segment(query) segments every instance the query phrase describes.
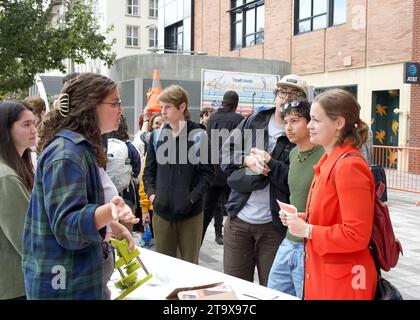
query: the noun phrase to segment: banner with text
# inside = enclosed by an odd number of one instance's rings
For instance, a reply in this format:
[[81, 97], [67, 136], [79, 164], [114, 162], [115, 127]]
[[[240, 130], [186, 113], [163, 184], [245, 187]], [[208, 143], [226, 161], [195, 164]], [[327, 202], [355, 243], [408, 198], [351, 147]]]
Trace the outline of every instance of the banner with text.
[[261, 108], [274, 107], [274, 97], [273, 92], [276, 87], [276, 83], [281, 79], [279, 75], [236, 72], [217, 70], [212, 70], [202, 69], [201, 94], [201, 109], [207, 107], [220, 108], [224, 93], [229, 90], [235, 90], [239, 97], [239, 103], [237, 112], [246, 115]]

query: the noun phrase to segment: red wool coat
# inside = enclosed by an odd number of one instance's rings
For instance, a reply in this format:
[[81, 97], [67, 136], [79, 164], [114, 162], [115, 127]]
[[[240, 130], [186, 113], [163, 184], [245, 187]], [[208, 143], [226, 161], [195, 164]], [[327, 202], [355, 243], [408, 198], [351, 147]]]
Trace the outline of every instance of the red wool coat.
[[[341, 159], [335, 169], [334, 175], [332, 174], [335, 163], [343, 154], [348, 152], [359, 153], [357, 149], [350, 146], [336, 147], [330, 155], [324, 154], [315, 168], [314, 177], [312, 185], [312, 197], [309, 191], [306, 213], [309, 217], [309, 223], [313, 225], [311, 240], [307, 241], [305, 260], [305, 281], [304, 285], [305, 299], [373, 299], [377, 281], [377, 275], [374, 263], [368, 248], [368, 244], [372, 233], [374, 202], [374, 179], [366, 162], [362, 158], [351, 156]], [[335, 175], [335, 186], [332, 180]]]

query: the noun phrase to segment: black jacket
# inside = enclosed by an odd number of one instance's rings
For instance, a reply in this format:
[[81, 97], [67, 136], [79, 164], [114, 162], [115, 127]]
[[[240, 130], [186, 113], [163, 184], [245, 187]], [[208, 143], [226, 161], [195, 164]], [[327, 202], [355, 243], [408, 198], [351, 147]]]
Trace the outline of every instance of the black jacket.
[[[279, 218], [279, 207], [275, 199], [288, 203], [290, 194], [288, 184], [289, 154], [291, 150], [295, 145], [288, 140], [286, 136], [281, 136], [278, 139], [275, 147], [271, 154], [272, 159], [267, 163], [270, 170], [268, 177], [265, 178], [270, 185], [270, 207], [273, 220], [273, 225], [278, 232], [284, 236], [287, 230]], [[264, 129], [264, 149], [266, 150], [268, 142], [268, 123], [276, 108], [272, 108], [253, 115], [241, 122], [237, 128], [232, 132], [232, 136], [242, 136], [243, 129], [248, 129], [252, 130], [252, 137], [245, 135], [244, 140], [231, 138], [223, 145], [221, 157], [230, 155], [229, 163], [227, 164], [226, 158], [221, 160], [221, 167], [223, 171], [229, 175], [235, 171], [240, 169], [245, 155], [250, 154], [250, 148], [256, 146], [256, 129]], [[245, 205], [253, 191], [252, 187], [258, 185], [259, 190], [263, 184], [256, 180], [265, 179], [261, 176], [248, 175], [244, 174], [242, 180], [234, 183], [230, 184], [231, 192], [226, 208], [231, 218], [235, 218], [239, 212]], [[244, 143], [244, 150], [237, 147], [238, 143]]]
[[[209, 148], [208, 146], [207, 135], [200, 125], [189, 120], [186, 125], [178, 137], [172, 137], [172, 130], [168, 124], [164, 125], [162, 130], [153, 131], [147, 148], [146, 165], [144, 170], [143, 179], [145, 190], [148, 196], [155, 193], [155, 197], [153, 205], [154, 212], [166, 220], [171, 221], [176, 221], [189, 218], [202, 212], [203, 206], [202, 196], [209, 189], [214, 179], [214, 168], [208, 161]], [[202, 140], [198, 143], [191, 142], [191, 137], [197, 137]], [[157, 139], [153, 136], [156, 134], [160, 135]]]
[[[225, 138], [221, 136], [215, 136], [220, 139], [215, 139], [212, 136], [212, 129], [214, 134], [221, 130], [226, 129], [229, 133], [239, 125], [239, 124], [244, 118], [243, 116], [233, 111], [230, 111], [224, 108], [219, 108], [216, 112], [212, 113], [209, 118], [207, 124], [207, 133], [211, 143], [211, 148], [212, 156], [218, 160], [219, 156], [220, 150], [227, 137]], [[214, 184], [216, 186], [226, 186], [227, 175], [221, 170], [219, 165], [215, 163], [214, 167], [216, 176]]]

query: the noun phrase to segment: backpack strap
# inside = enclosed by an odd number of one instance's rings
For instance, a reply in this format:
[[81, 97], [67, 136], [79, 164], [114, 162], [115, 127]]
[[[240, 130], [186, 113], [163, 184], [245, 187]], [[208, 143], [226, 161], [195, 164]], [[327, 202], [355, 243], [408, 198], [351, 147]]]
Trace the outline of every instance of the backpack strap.
[[159, 140], [160, 136], [162, 132], [163, 127], [158, 129], [153, 132], [153, 140], [152, 142], [154, 147], [155, 153], [156, 155], [157, 151], [157, 144]]
[[385, 184], [382, 182], [378, 182], [376, 185], [376, 193], [379, 199], [381, 199], [382, 196], [385, 190]]
[[244, 120], [244, 121], [243, 125], [241, 129], [242, 133], [242, 151], [245, 152], [245, 129], [252, 129], [245, 127], [248, 125], [249, 127], [249, 120], [253, 114], [254, 113], [251, 113], [247, 115], [247, 116]]
[[350, 153], [346, 153], [339, 157], [339, 158], [335, 163], [332, 172], [332, 178], [335, 189], [336, 189], [335, 176], [336, 167], [339, 162], [343, 159], [347, 157], [352, 156], [361, 158], [365, 160], [363, 156], [357, 153], [353, 152], [348, 152]]
[[[336, 166], [340, 160], [349, 156], [353, 156], [361, 158], [365, 160], [366, 160], [362, 155], [352, 152], [344, 154], [335, 162], [334, 166], [332, 173], [332, 177], [334, 186], [336, 188], [335, 178], [335, 174]], [[385, 190], [385, 186], [384, 183], [380, 182], [378, 182], [375, 186], [375, 191], [379, 199], [380, 199], [382, 195]]]

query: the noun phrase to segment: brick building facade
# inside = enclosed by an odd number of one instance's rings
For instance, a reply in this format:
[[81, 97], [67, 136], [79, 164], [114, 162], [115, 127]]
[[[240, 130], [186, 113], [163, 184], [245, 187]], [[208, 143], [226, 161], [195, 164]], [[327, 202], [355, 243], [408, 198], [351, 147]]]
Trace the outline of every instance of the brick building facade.
[[411, 60], [412, 54], [412, 29], [413, 25], [412, 6], [413, 0], [347, 0], [347, 23], [315, 31], [294, 35], [293, 20], [294, 0], [265, 0], [265, 32], [264, 44], [256, 45], [231, 51], [231, 36], [230, 15], [231, 3], [227, 0], [195, 0], [194, 25], [194, 50], [206, 52], [210, 55], [282, 60], [290, 62], [294, 73], [307, 74], [378, 65]]
[[[411, 86], [411, 103], [410, 114], [409, 145], [412, 147], [420, 147], [420, 125], [419, 127], [420, 119], [420, 84]], [[413, 42], [412, 46], [413, 50], [412, 61], [420, 62], [420, 0], [414, 0], [414, 5], [413, 16], [418, 18], [413, 19]]]
[[[387, 140], [381, 143], [385, 145], [413, 145], [420, 146], [420, 129], [414, 125], [420, 118], [420, 86], [403, 84], [404, 61], [420, 61], [420, 43], [419, 34], [420, 24], [418, 0], [327, 0], [328, 3], [344, 2], [344, 19], [341, 23], [306, 32], [296, 32], [296, 20], [298, 0], [270, 0], [260, 1], [264, 6], [264, 39], [263, 43], [237, 48], [232, 48], [233, 29], [231, 7], [248, 1], [212, 0], [193, 0], [194, 13], [193, 42], [195, 51], [202, 51], [214, 56], [221, 56], [281, 60], [290, 62], [292, 72], [304, 76], [308, 82], [318, 88], [341, 87], [350, 87], [354, 90], [362, 107], [361, 117], [367, 122], [389, 127], [393, 121], [398, 121], [398, 129], [393, 138], [390, 128], [386, 128]], [[387, 119], [381, 119], [377, 107], [386, 109]], [[393, 112], [396, 108], [402, 111], [398, 114]], [[411, 111], [411, 119], [407, 116]], [[381, 130], [374, 128], [379, 134]], [[409, 122], [414, 123], [410, 128]]]

